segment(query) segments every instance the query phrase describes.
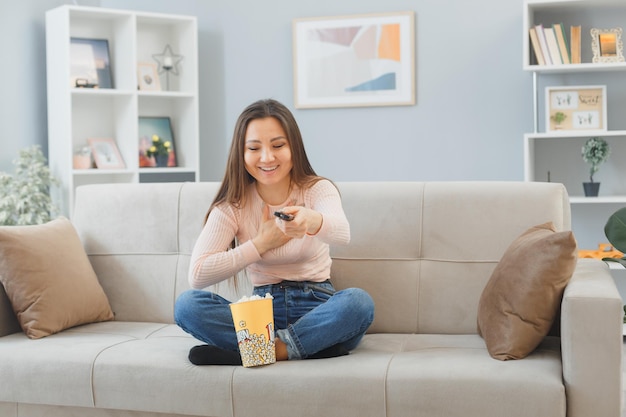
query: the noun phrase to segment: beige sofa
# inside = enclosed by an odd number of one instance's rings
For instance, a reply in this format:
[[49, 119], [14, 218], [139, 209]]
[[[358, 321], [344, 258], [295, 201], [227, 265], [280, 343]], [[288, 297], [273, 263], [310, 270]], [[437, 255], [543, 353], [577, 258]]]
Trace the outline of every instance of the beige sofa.
[[[481, 293], [508, 244], [530, 226], [552, 220], [559, 230], [570, 228], [570, 208], [565, 188], [559, 184], [512, 182], [348, 182], [338, 184], [351, 225], [352, 239], [350, 246], [333, 248], [333, 281], [338, 288], [357, 286], [366, 289], [376, 301], [375, 321], [359, 347], [348, 356], [330, 359], [283, 362], [263, 367], [193, 366], [187, 360], [188, 349], [199, 343], [171, 323], [175, 297], [188, 288], [186, 276], [190, 254], [205, 212], [217, 188], [217, 183], [195, 183], [91, 185], [78, 188], [73, 222], [115, 314], [115, 320], [76, 327], [33, 341], [20, 332], [5, 294], [0, 293], [0, 417], [45, 417], [246, 416], [372, 416], [513, 417], [520, 416], [617, 417], [620, 413], [621, 381], [621, 300], [605, 263], [595, 260], [581, 260], [564, 294], [561, 312], [561, 338], [549, 337], [531, 354], [522, 360], [501, 361], [490, 358], [483, 339], [477, 333], [477, 310]], [[220, 284], [216, 289], [232, 299], [238, 296], [228, 284]]]

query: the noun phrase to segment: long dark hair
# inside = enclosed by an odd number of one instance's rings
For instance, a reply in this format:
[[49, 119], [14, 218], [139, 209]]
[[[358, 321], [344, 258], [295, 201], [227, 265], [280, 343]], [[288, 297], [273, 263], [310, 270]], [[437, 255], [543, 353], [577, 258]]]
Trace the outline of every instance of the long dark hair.
[[322, 178], [315, 173], [308, 159], [298, 125], [293, 115], [285, 105], [273, 99], [263, 99], [255, 102], [248, 106], [240, 115], [235, 126], [225, 172], [220, 188], [205, 217], [205, 222], [211, 211], [215, 206], [224, 202], [231, 204], [237, 207], [244, 206], [247, 187], [256, 180], [246, 171], [244, 160], [245, 144], [245, 136], [249, 123], [254, 120], [269, 117], [275, 118], [281, 125], [286, 134], [292, 155], [291, 185], [296, 185], [300, 188], [308, 188]]

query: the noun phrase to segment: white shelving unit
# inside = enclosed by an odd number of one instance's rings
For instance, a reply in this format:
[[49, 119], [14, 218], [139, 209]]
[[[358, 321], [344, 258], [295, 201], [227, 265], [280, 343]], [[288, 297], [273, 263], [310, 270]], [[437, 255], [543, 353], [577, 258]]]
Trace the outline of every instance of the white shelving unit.
[[[524, 175], [526, 181], [550, 181], [563, 183], [569, 192], [572, 209], [572, 226], [580, 248], [595, 249], [600, 242], [607, 242], [604, 232], [604, 226], [610, 214], [626, 204], [626, 166], [623, 162], [626, 158], [626, 118], [622, 116], [626, 105], [626, 62], [608, 63], [592, 63], [591, 28], [608, 29], [618, 27], [626, 30], [626, 0], [525, 0], [523, 14], [523, 70], [533, 72], [533, 99], [534, 131], [524, 135]], [[545, 122], [545, 86], [561, 86], [606, 85], [608, 116], [606, 131], [566, 131], [546, 132]], [[572, 25], [581, 25], [581, 63], [549, 66], [535, 65], [528, 29], [537, 24], [550, 25], [561, 22], [567, 30]], [[596, 197], [585, 197], [581, 183], [589, 179], [589, 166], [582, 160], [581, 149], [585, 141], [591, 136], [600, 136], [607, 140], [611, 148], [611, 156], [593, 179], [601, 182], [600, 195]], [[626, 302], [626, 270], [619, 264], [609, 263], [611, 272], [622, 297]]]
[[[617, 208], [626, 202], [626, 165], [622, 163], [626, 158], [626, 119], [623, 115], [623, 110], [626, 105], [626, 62], [608, 63], [592, 63], [591, 35], [589, 31], [593, 28], [607, 29], [621, 27], [626, 30], [626, 2], [622, 0], [525, 0], [523, 8], [523, 69], [533, 73], [533, 97], [534, 131], [524, 135], [524, 175], [526, 181], [551, 181], [564, 183], [571, 198], [573, 228], [578, 237], [586, 236], [588, 231], [593, 230], [593, 236], [578, 241], [581, 247], [592, 249], [599, 243], [606, 240], [603, 235], [603, 226], [607, 218], [606, 212]], [[608, 131], [567, 131], [547, 132], [545, 118], [545, 86], [582, 86], [587, 85], [607, 85]], [[529, 37], [529, 28], [539, 24], [547, 25], [562, 23], [569, 38], [569, 28], [573, 25], [581, 25], [581, 64], [536, 65]], [[593, 179], [601, 183], [599, 197], [584, 197], [582, 183], [589, 179], [589, 166], [582, 160], [581, 149], [585, 141], [591, 136], [600, 136], [606, 139], [611, 148], [611, 156]], [[583, 232], [577, 234], [577, 228]]]
[[[53, 198], [63, 214], [71, 217], [76, 187], [80, 185], [98, 183], [122, 183], [180, 181], [199, 181], [199, 157], [198, 72], [197, 21], [193, 16], [172, 15], [69, 5], [64, 5], [46, 12], [47, 81], [48, 107], [49, 162], [53, 174], [62, 181], [62, 187], [53, 191]], [[108, 40], [113, 89], [74, 88], [70, 84], [70, 41], [72, 37]], [[142, 116], [170, 117], [172, 124], [178, 167], [160, 168], [139, 168], [138, 118]], [[75, 148], [87, 146], [87, 138], [114, 138], [125, 164], [124, 169], [73, 169], [72, 159]], [[179, 75], [169, 75], [169, 91], [147, 91], [138, 90], [137, 67], [138, 62], [155, 62], [152, 55], [162, 53], [167, 45], [184, 59], [177, 66]], [[162, 73], [161, 84], [165, 90], [166, 80]]]
[[[626, 183], [623, 179], [626, 171], [619, 171], [626, 154], [626, 130], [616, 130], [603, 132], [585, 132], [529, 133], [524, 135], [524, 159], [525, 163], [524, 172], [526, 181], [550, 181], [563, 183], [566, 187], [570, 196], [570, 203], [576, 204], [626, 203]], [[617, 163], [603, 165], [600, 172], [602, 173], [601, 188], [602, 195], [597, 197], [584, 197], [582, 182], [589, 179], [589, 166], [582, 160], [581, 150], [584, 143], [590, 136], [601, 136], [609, 143], [611, 150], [611, 158]]]

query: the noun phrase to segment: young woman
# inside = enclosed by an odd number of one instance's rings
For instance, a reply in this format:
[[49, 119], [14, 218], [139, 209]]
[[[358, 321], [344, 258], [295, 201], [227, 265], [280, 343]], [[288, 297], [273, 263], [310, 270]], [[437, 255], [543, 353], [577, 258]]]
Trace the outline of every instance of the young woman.
[[[356, 347], [373, 320], [374, 306], [372, 299], [365, 291], [354, 287], [336, 292], [329, 280], [331, 264], [329, 244], [347, 244], [350, 239], [349, 225], [342, 208], [339, 192], [332, 182], [316, 175], [308, 160], [298, 126], [291, 112], [276, 100], [261, 100], [250, 105], [242, 113], [236, 123], [225, 175], [216, 197], [209, 209], [204, 226], [192, 252], [188, 281], [193, 289], [181, 294], [175, 305], [175, 321], [181, 328], [206, 344], [191, 348], [188, 360], [197, 365], [220, 364], [241, 365], [236, 335], [228, 301], [218, 295], [201, 289], [229, 278], [244, 270], [254, 287], [254, 293], [264, 297], [267, 292], [273, 296], [276, 360], [318, 358], [344, 355]], [[274, 216], [275, 212], [283, 213], [289, 221]]]

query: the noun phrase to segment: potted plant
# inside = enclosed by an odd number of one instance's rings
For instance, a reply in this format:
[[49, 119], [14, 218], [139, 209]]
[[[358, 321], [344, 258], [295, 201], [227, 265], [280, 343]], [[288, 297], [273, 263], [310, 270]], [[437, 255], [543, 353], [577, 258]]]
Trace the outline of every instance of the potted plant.
[[51, 220], [57, 210], [50, 197], [50, 187], [59, 183], [51, 174], [46, 159], [39, 146], [35, 145], [31, 147], [21, 150], [19, 158], [13, 161], [15, 168], [15, 174], [11, 175], [0, 171], [0, 225], [18, 225], [41, 224]]
[[[611, 245], [616, 249], [623, 253], [626, 253], [626, 207], [618, 210], [611, 215], [608, 219], [604, 229], [605, 234]], [[606, 261], [618, 262], [626, 267], [626, 257], [618, 258], [608, 257], [602, 259]]]
[[606, 161], [610, 154], [610, 148], [607, 142], [602, 137], [592, 137], [586, 141], [582, 148], [582, 157], [584, 161], [590, 165], [590, 182], [583, 182], [583, 185], [585, 196], [597, 196], [599, 191], [600, 184], [593, 181], [593, 176], [599, 169], [600, 165]]
[[152, 137], [152, 145], [148, 149], [146, 153], [148, 157], [154, 157], [155, 161], [157, 167], [167, 167], [171, 150], [171, 141], [165, 141], [157, 135], [155, 133]]
[[555, 122], [555, 127], [556, 129], [560, 129], [561, 127], [561, 125], [560, 125], [567, 117], [565, 113], [561, 112], [558, 112], [556, 113], [550, 117], [551, 120]]
[[[612, 214], [607, 221], [604, 230], [606, 236], [613, 248], [623, 253], [626, 253], [626, 208], [621, 208]], [[620, 258], [612, 257], [608, 257], [601, 259], [604, 261], [617, 262], [626, 267], [626, 255]], [[626, 325], [626, 305], [624, 305], [624, 316], [623, 321]]]

